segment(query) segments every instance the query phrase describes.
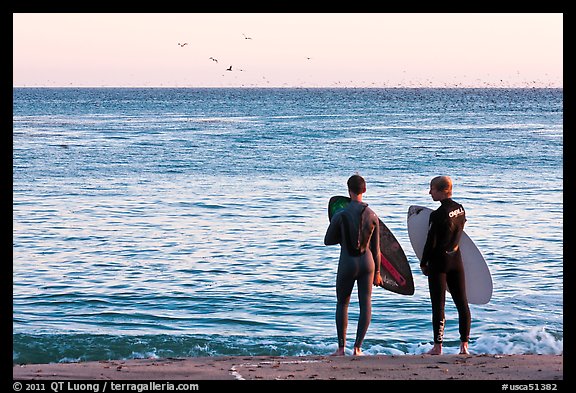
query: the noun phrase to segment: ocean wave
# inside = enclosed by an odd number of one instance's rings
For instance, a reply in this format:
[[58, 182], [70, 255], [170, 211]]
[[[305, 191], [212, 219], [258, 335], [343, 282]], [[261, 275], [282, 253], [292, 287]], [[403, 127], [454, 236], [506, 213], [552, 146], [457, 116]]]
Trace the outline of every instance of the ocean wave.
[[[47, 334], [33, 335], [21, 333], [14, 335], [13, 364], [53, 363], [150, 358], [219, 356], [293, 356], [328, 355], [336, 349], [335, 338], [320, 338], [289, 336], [265, 336], [183, 335], [153, 335], [133, 336], [125, 335]], [[486, 334], [470, 341], [469, 351], [473, 354], [563, 354], [563, 338], [561, 334], [550, 332], [544, 327], [535, 327], [525, 332], [517, 332], [505, 334]], [[365, 355], [416, 355], [425, 353], [433, 347], [431, 342], [408, 342], [390, 339], [377, 339], [371, 338], [365, 340], [364, 351]], [[459, 341], [444, 341], [444, 353], [449, 354], [458, 353]], [[351, 354], [351, 347], [346, 350]]]

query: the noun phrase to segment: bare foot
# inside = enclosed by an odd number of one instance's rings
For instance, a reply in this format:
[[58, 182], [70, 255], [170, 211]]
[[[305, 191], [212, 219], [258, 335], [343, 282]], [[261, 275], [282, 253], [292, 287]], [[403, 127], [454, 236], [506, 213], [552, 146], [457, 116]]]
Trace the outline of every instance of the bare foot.
[[353, 354], [355, 356], [363, 356], [363, 353], [361, 349], [357, 347], [354, 347]]
[[330, 355], [331, 356], [345, 356], [345, 349], [343, 346], [342, 348], [338, 348], [335, 352]]
[[468, 347], [468, 343], [466, 342], [462, 342], [460, 346], [460, 350], [459, 354], [464, 355], [468, 355], [469, 353]]
[[440, 344], [434, 344], [433, 348], [429, 351], [428, 350], [427, 354], [432, 355], [441, 355], [442, 353], [442, 345]]

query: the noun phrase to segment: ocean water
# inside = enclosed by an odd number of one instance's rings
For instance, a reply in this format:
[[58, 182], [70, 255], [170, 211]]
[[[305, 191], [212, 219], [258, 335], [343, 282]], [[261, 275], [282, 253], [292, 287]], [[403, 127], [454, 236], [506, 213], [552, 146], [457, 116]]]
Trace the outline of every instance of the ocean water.
[[[13, 88], [13, 363], [60, 362], [132, 358], [232, 355], [293, 355], [328, 354], [336, 349], [335, 310], [335, 282], [339, 246], [323, 246], [329, 197], [346, 194], [346, 179], [357, 171], [367, 179], [366, 201], [393, 232], [404, 249], [413, 270], [416, 293], [406, 297], [376, 287], [373, 293], [373, 317], [363, 347], [366, 354], [421, 354], [432, 347], [431, 309], [426, 278], [421, 274], [405, 228], [408, 206], [415, 204], [436, 208], [428, 193], [428, 180], [439, 174], [450, 175], [454, 181], [454, 199], [466, 206], [468, 220], [466, 230], [487, 260], [494, 282], [494, 295], [487, 305], [471, 305], [472, 321], [470, 351], [478, 354], [563, 353], [563, 89], [189, 89]], [[448, 294], [446, 308], [445, 353], [458, 351], [457, 312]], [[348, 352], [354, 340], [359, 308], [355, 289], [349, 311]]]

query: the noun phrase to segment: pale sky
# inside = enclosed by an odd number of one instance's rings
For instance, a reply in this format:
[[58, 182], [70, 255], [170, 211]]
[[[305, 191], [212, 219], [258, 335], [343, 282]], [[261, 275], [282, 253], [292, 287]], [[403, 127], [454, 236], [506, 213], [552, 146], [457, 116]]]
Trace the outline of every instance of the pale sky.
[[563, 87], [563, 15], [559, 13], [262, 13], [61, 13], [15, 13], [13, 17], [13, 86], [178, 87], [544, 87]]

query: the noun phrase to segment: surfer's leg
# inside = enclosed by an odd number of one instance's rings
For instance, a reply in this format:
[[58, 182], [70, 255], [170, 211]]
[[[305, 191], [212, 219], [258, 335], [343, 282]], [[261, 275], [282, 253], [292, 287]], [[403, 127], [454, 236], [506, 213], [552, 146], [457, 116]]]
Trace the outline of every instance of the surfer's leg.
[[337, 276], [336, 291], [337, 296], [336, 317], [335, 316], [338, 339], [338, 350], [332, 354], [334, 355], [344, 355], [345, 353], [346, 336], [348, 321], [348, 308], [354, 284], [353, 276], [345, 274], [343, 270], [339, 269]]
[[434, 339], [434, 346], [432, 350], [428, 352], [429, 354], [438, 355], [442, 353], [442, 345], [444, 332], [445, 318], [445, 303], [446, 281], [446, 273], [431, 271], [428, 276], [429, 287], [432, 310], [432, 320]]
[[[471, 320], [471, 316], [466, 294], [465, 283], [465, 274], [463, 268], [450, 271], [447, 275], [447, 284], [458, 312], [459, 320], [459, 329], [461, 344], [462, 342], [460, 353], [464, 354], [468, 353], [467, 346], [469, 339]], [[464, 342], [467, 344], [463, 346]]]
[[354, 355], [362, 355], [361, 347], [365, 336], [371, 321], [371, 299], [373, 279], [373, 269], [358, 278], [358, 292], [359, 306], [360, 310], [355, 342], [354, 345]]

